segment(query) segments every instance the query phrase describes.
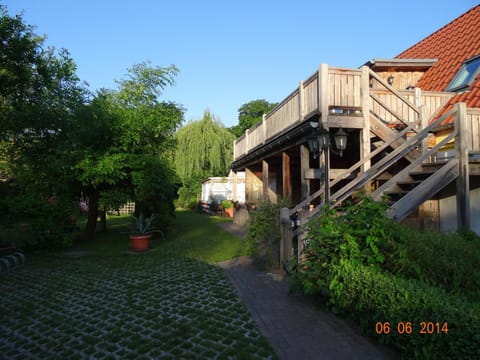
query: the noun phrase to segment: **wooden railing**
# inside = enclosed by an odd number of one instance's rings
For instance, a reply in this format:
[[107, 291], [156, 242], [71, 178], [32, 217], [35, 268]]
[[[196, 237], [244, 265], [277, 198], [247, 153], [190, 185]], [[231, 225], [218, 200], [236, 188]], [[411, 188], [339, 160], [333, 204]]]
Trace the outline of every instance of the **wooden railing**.
[[362, 96], [360, 87], [362, 71], [357, 69], [330, 68], [326, 65], [321, 65], [320, 69], [306, 80], [301, 82], [299, 86], [279, 104], [266, 115], [262, 121], [250, 129], [241, 137], [234, 142], [234, 160], [239, 159], [253, 149], [315, 114], [320, 114], [324, 108], [328, 113], [329, 108], [357, 108], [361, 110]]
[[468, 132], [467, 144], [469, 151], [480, 151], [480, 108], [472, 108], [467, 110], [467, 122], [471, 127], [471, 131]]
[[[313, 74], [299, 85], [295, 90], [265, 116], [262, 121], [246, 131], [243, 135], [234, 142], [234, 160], [240, 159], [252, 150], [296, 125], [318, 114], [322, 114], [322, 119], [325, 120], [329, 113], [335, 113], [346, 109], [361, 112], [364, 92], [368, 98], [367, 102], [369, 109], [379, 116], [383, 121], [393, 124], [401, 122], [408, 124], [416, 122], [419, 118], [428, 119], [445, 104], [452, 95], [447, 93], [414, 91], [399, 91], [392, 88], [386, 81], [370, 70], [363, 75], [362, 69], [353, 69], [335, 68], [322, 64], [317, 72]], [[383, 85], [383, 87], [362, 91], [362, 76], [368, 76], [375, 79], [376, 85]], [[471, 140], [478, 147], [478, 139]], [[417, 130], [429, 124], [423, 124]]]

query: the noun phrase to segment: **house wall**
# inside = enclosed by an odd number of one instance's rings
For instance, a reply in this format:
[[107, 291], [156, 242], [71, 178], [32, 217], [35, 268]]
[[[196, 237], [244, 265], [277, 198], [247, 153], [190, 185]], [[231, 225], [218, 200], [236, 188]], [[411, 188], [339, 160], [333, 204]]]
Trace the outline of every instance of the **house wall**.
[[[376, 71], [376, 73], [386, 80], [391, 76], [393, 76], [393, 81], [392, 86], [397, 89], [407, 89], [407, 87], [411, 86], [415, 87], [419, 79], [424, 75], [425, 71]], [[373, 88], [381, 87], [375, 79], [372, 83]]]
[[[456, 203], [456, 198], [454, 194], [454, 189], [455, 183], [449, 185], [449, 187], [441, 193], [441, 197], [439, 202], [440, 214], [440, 229], [442, 232], [455, 231], [457, 230]], [[480, 235], [480, 180], [476, 177], [470, 177], [470, 184], [471, 188], [470, 195], [470, 208], [471, 230]]]

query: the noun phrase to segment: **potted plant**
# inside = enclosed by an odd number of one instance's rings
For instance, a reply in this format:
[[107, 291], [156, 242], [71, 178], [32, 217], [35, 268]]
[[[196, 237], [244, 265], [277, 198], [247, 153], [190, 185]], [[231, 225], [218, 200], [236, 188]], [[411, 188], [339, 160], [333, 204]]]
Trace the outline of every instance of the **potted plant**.
[[234, 214], [234, 206], [232, 202], [228, 200], [223, 200], [221, 203], [224, 215], [228, 217], [233, 218]]
[[129, 237], [131, 241], [131, 248], [133, 251], [140, 252], [148, 251], [150, 248], [150, 240], [152, 236], [152, 233], [157, 232], [161, 233], [161, 231], [154, 228], [154, 222], [158, 216], [156, 214], [152, 214], [150, 217], [144, 218], [142, 214], [137, 217], [133, 216], [134, 223], [134, 227], [132, 232]]

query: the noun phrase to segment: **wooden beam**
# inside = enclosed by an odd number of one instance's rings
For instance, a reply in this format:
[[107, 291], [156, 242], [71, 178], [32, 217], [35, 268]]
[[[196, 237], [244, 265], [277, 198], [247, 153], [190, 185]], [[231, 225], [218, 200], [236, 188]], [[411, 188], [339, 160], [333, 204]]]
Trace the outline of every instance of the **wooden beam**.
[[292, 233], [291, 222], [290, 217], [290, 213], [288, 208], [281, 208], [280, 211], [281, 238], [280, 243], [280, 256], [281, 266], [285, 264], [289, 264], [291, 258], [293, 246], [292, 241], [293, 236]]
[[238, 201], [238, 187], [237, 189], [238, 184], [238, 180], [237, 173], [236, 171], [232, 171], [233, 175], [232, 193], [233, 202], [234, 201]]
[[318, 72], [319, 76], [318, 81], [319, 110], [321, 114], [321, 123], [326, 123], [328, 118], [329, 94], [328, 66], [327, 64], [321, 64]]
[[282, 190], [283, 194], [282, 195], [284, 199], [291, 199], [291, 178], [290, 161], [290, 157], [286, 152], [282, 152]]
[[322, 119], [325, 128], [329, 128], [331, 127], [338, 128], [342, 127], [343, 128], [352, 128], [363, 129], [364, 123], [363, 117], [359, 116], [339, 115], [335, 115], [329, 114], [324, 122], [323, 118]]
[[300, 167], [301, 181], [301, 200], [303, 201], [309, 196], [310, 192], [310, 182], [305, 176], [305, 172], [309, 170], [310, 166], [310, 156], [309, 149], [305, 145], [301, 145], [300, 148], [300, 163], [301, 169]]
[[266, 160], [262, 160], [262, 197], [264, 201], [268, 201], [269, 199], [269, 165], [267, 161]]
[[317, 179], [322, 180], [324, 176], [324, 174], [323, 169], [316, 169], [312, 168], [314, 169], [309, 169], [305, 170], [304, 175], [304, 179], [309, 180]]
[[[361, 78], [362, 109], [363, 117], [363, 127], [361, 131], [360, 138], [360, 154], [361, 158], [364, 158], [370, 154], [371, 145], [370, 140], [371, 139], [370, 132], [371, 125], [370, 122], [369, 96], [370, 92], [369, 83], [369, 70], [367, 66], [363, 66], [361, 69], [362, 73]], [[366, 161], [362, 166], [363, 173], [369, 169], [371, 164], [370, 161]], [[368, 192], [370, 189], [370, 183], [365, 184]]]
[[302, 79], [299, 84], [299, 96], [298, 100], [299, 110], [298, 108], [299, 113], [299, 117], [298, 121], [301, 122], [303, 121], [304, 117], [304, 82]]
[[465, 103], [458, 103], [455, 105], [456, 109], [455, 126], [457, 127], [458, 131], [455, 141], [456, 158], [459, 160], [459, 173], [456, 184], [457, 188], [456, 195], [457, 217], [457, 230], [470, 229], [470, 205], [469, 198], [470, 194], [469, 177], [468, 140], [468, 134], [469, 130], [467, 126], [466, 105]]

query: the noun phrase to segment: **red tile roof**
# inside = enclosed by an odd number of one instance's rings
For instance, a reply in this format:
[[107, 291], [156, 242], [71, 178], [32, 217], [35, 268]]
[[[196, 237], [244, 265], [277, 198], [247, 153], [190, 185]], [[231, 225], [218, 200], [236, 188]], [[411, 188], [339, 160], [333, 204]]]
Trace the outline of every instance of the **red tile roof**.
[[[480, 5], [477, 5], [462, 15], [441, 28], [416, 44], [399, 54], [397, 58], [434, 58], [439, 59], [423, 76], [416, 85], [421, 89], [435, 91], [445, 91], [450, 82], [462, 65], [464, 61], [477, 55], [480, 55]], [[465, 102], [469, 108], [480, 108], [480, 76], [477, 75], [469, 90], [454, 96], [444, 110], [447, 111], [454, 103], [461, 102]]]

